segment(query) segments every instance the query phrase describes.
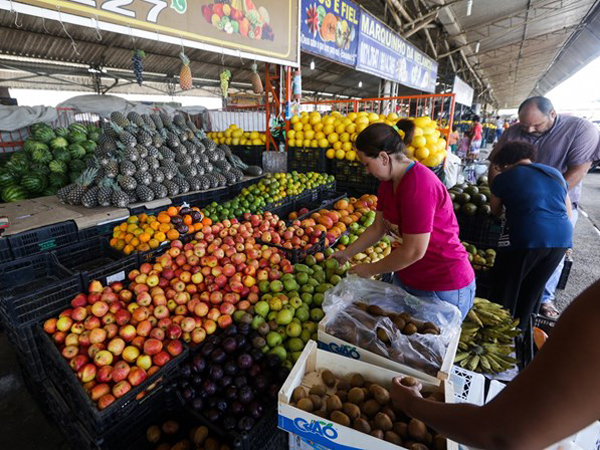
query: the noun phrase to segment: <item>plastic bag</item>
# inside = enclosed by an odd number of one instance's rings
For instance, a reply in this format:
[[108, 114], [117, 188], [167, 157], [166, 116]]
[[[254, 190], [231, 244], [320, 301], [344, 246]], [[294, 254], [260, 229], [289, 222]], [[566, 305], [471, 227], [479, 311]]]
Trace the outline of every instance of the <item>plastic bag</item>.
[[[457, 307], [446, 302], [435, 300], [422, 300], [409, 294], [401, 288], [390, 284], [361, 278], [354, 276], [348, 276], [332, 289], [326, 293], [323, 308], [327, 316], [325, 331], [333, 336], [417, 370], [435, 376], [440, 369], [448, 344], [460, 333], [461, 315]], [[404, 335], [388, 316], [375, 316], [354, 305], [359, 302], [378, 306], [386, 312], [395, 314], [406, 313], [421, 321], [434, 323], [439, 329], [440, 335], [415, 333], [411, 335]], [[385, 343], [378, 337], [378, 333], [387, 335], [389, 342]]]

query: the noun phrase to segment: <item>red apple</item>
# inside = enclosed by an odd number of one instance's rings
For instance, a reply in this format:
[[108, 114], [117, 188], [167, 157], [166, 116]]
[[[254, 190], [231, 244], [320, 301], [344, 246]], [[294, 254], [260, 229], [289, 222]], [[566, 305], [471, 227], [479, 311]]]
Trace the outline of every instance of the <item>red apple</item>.
[[95, 379], [97, 371], [96, 367], [93, 363], [88, 363], [83, 366], [80, 369], [77, 374], [78, 378], [80, 379], [82, 383], [86, 383]]
[[145, 354], [152, 356], [155, 355], [161, 351], [162, 351], [163, 346], [162, 341], [161, 341], [157, 339], [151, 338], [146, 340], [143, 346], [143, 350]]
[[100, 367], [97, 372], [96, 379], [99, 383], [107, 383], [111, 381], [112, 381], [112, 377], [113, 367], [109, 365], [105, 365], [101, 367]]

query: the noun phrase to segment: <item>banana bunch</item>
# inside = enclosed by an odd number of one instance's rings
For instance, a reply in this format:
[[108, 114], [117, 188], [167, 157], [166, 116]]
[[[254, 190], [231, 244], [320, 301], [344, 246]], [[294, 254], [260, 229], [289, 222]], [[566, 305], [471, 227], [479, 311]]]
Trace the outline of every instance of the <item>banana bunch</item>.
[[482, 372], [490, 374], [503, 372], [514, 367], [518, 360], [510, 356], [514, 351], [514, 338], [522, 332], [517, 328], [519, 321], [513, 319], [508, 311], [499, 305], [485, 299], [475, 298], [474, 305], [467, 315], [467, 317], [463, 323], [455, 363], [466, 369], [477, 372]]

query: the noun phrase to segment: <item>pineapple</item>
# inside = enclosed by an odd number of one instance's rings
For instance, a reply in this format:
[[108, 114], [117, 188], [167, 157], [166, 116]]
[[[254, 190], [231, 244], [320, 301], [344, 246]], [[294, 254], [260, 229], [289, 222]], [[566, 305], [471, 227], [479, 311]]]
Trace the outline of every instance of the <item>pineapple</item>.
[[138, 187], [141, 185], [146, 186], [150, 184], [153, 180], [152, 181], [152, 176], [147, 172], [137, 172], [134, 177], [137, 183]]
[[147, 146], [152, 144], [152, 136], [147, 132], [142, 129], [138, 131], [136, 135], [138, 143], [139, 143], [144, 146]]
[[82, 205], [87, 208], [92, 208], [97, 207], [99, 203], [98, 200], [98, 193], [101, 187], [95, 186], [89, 189], [83, 196], [81, 200]]
[[186, 177], [185, 181], [189, 184], [190, 188], [190, 191], [200, 191], [202, 188], [202, 184], [200, 180], [198, 178], [194, 177]]
[[146, 127], [151, 130], [156, 130], [156, 126], [155, 122], [151, 119], [149, 115], [145, 114], [142, 114], [141, 117]]
[[152, 137], [152, 141], [153, 145], [159, 148], [164, 144], [164, 140], [159, 134], [155, 133]]
[[189, 128], [193, 133], [197, 133], [198, 131], [197, 127], [195, 125], [191, 120], [187, 120], [186, 123], [187, 128]]
[[167, 197], [168, 193], [167, 188], [158, 182], [152, 182], [148, 187], [153, 191], [155, 198], [159, 199]]
[[153, 157], [149, 157], [145, 159], [149, 167], [149, 169], [157, 169], [159, 166], [160, 168], [160, 163], [158, 159]]
[[118, 127], [124, 128], [128, 126], [129, 124], [129, 120], [120, 112], [111, 112], [110, 117], [111, 121], [115, 123]]
[[101, 127], [102, 130], [104, 134], [108, 137], [113, 138], [117, 138], [119, 133], [115, 130], [110, 122], [102, 122]]
[[201, 190], [203, 191], [211, 188], [211, 183], [208, 177], [204, 176], [200, 176], [196, 178], [200, 181], [201, 186], [200, 189]]
[[193, 177], [197, 175], [197, 171], [195, 167], [192, 165], [184, 165], [179, 167], [179, 170], [182, 175], [187, 178], [189, 177]]
[[139, 113], [132, 111], [127, 114], [127, 118], [129, 122], [134, 124], [135, 125], [140, 128], [144, 128], [146, 124], [145, 123], [142, 117]]
[[195, 167], [197, 171], [197, 176], [200, 176], [205, 174], [205, 171], [203, 166], [199, 164], [195, 164]]
[[191, 164], [192, 160], [191, 156], [182, 153], [178, 153], [175, 158], [175, 162], [183, 166], [187, 166]]
[[98, 169], [92, 168], [88, 168], [83, 172], [77, 180], [75, 188], [71, 190], [67, 196], [66, 200], [68, 204], [75, 205], [80, 205], [83, 197], [87, 191], [89, 186], [93, 183], [95, 177]]
[[139, 160], [140, 156], [138, 152], [135, 148], [127, 148], [123, 153], [123, 159], [128, 161], [135, 162]]
[[222, 174], [218, 173], [216, 173], [213, 175], [217, 178], [219, 187], [226, 186], [228, 182], [226, 178]]
[[230, 185], [236, 183], [236, 176], [231, 172], [223, 172], [221, 176], [223, 176], [227, 182], [225, 183]]
[[182, 90], [189, 90], [193, 88], [193, 83], [191, 70], [189, 66], [190, 62], [189, 58], [184, 54], [183, 49], [179, 55], [182, 62], [182, 66], [180, 72], [179, 79], [179, 83]]
[[171, 132], [167, 132], [166, 139], [167, 144], [171, 149], [175, 149], [179, 147], [180, 146], [180, 142], [178, 136]]
[[173, 161], [175, 158], [175, 153], [167, 147], [163, 146], [159, 148], [159, 152], [165, 160], [169, 160]]
[[152, 113], [150, 116], [156, 127], [156, 129], [160, 130], [164, 128], [164, 125], [160, 117], [157, 113]]
[[131, 204], [135, 203], [139, 200], [138, 199], [135, 188], [134, 190], [125, 190], [123, 191], [128, 197], [130, 205]]
[[126, 160], [119, 165], [119, 171], [121, 175], [130, 176], [136, 175], [135, 174], [137, 169], [134, 163], [130, 161]]
[[189, 192], [190, 188], [189, 184], [187, 182], [183, 177], [179, 176], [175, 177], [174, 177], [172, 181], [179, 187], [179, 192], [181, 193], [185, 193]]
[[72, 190], [74, 190], [76, 186], [75, 184], [70, 184], [58, 190], [56, 195], [60, 202], [65, 203], [66, 203], [68, 197]]
[[137, 169], [137, 172], [146, 172], [149, 170], [149, 166], [145, 159], [140, 159], [134, 163]]
[[98, 184], [99, 188], [97, 192], [97, 201], [100, 206], [110, 206], [111, 204], [114, 183], [109, 179], [105, 179]]
[[179, 186], [174, 182], [170, 180], [163, 181], [163, 185], [167, 190], [169, 198], [175, 196], [179, 194]]
[[147, 146], [148, 156], [149, 157], [158, 159], [162, 158], [162, 156], [158, 149], [154, 146], [150, 144], [150, 145]]
[[119, 172], [120, 168], [118, 163], [116, 160], [110, 159], [103, 167], [106, 175], [110, 178], [116, 178], [119, 174]]
[[122, 208], [127, 207], [129, 204], [129, 196], [118, 187], [120, 186], [115, 185], [112, 195], [111, 201], [113, 205]]
[[127, 190], [134, 190], [137, 186], [137, 182], [135, 178], [128, 176], [120, 175], [117, 179], [119, 185], [122, 189]]
[[178, 127], [182, 129], [188, 128], [186, 122], [184, 118], [181, 114], [176, 114], [173, 118], [173, 123]]
[[153, 181], [157, 182], [158, 183], [162, 183], [165, 179], [165, 174], [158, 168], [154, 169], [150, 169], [149, 173], [152, 177]]
[[141, 159], [149, 157], [148, 156], [148, 150], [145, 146], [141, 145], [136, 145], [136, 147], [135, 147], [138, 152], [139, 155]]
[[159, 167], [159, 169], [156, 169], [163, 173], [163, 181], [166, 180], [170, 180], [173, 178], [174, 174], [172, 171], [165, 167]]
[[173, 122], [170, 116], [162, 111], [158, 111], [160, 112], [158, 113], [163, 123], [166, 128], [170, 128], [173, 124]]
[[137, 144], [137, 140], [133, 134], [128, 131], [122, 131], [119, 135], [118, 137], [120, 142], [124, 145], [129, 148], [134, 148]]
[[155, 195], [152, 189], [145, 185], [138, 185], [136, 189], [136, 193], [139, 200], [143, 202], [149, 202], [155, 199]]

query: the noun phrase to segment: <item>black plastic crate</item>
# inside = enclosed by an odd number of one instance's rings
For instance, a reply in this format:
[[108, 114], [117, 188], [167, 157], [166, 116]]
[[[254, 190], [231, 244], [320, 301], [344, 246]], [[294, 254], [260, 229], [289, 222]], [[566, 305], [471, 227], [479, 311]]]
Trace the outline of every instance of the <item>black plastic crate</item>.
[[101, 281], [103, 285], [107, 285], [113, 281], [120, 281], [124, 280], [129, 272], [138, 266], [138, 260], [135, 254], [126, 256], [110, 247], [109, 242], [106, 238], [97, 238], [81, 242], [55, 250], [54, 253], [59, 263], [73, 274], [79, 274], [82, 280], [83, 286], [88, 286], [90, 281], [95, 280]]
[[262, 157], [265, 150], [265, 145], [257, 146], [249, 146], [245, 145], [243, 146], [239, 146], [231, 146], [230, 148], [233, 154], [239, 157], [245, 164], [249, 165], [253, 165], [262, 167]]
[[17, 359], [22, 373], [36, 383], [44, 382], [47, 378], [47, 373], [44, 363], [45, 359], [42, 351], [40, 351], [37, 338], [37, 327], [34, 325], [25, 325], [15, 329], [5, 331], [9, 341], [16, 351]]
[[79, 240], [77, 228], [74, 222], [68, 221], [60, 223], [46, 226], [14, 235], [8, 236], [12, 253], [15, 258], [21, 258], [53, 250], [53, 249], [73, 243]]
[[498, 248], [498, 243], [500, 239], [502, 229], [501, 222], [491, 216], [483, 215], [467, 216], [459, 211], [456, 215], [459, 227], [459, 235], [460, 239], [474, 245], [478, 248], [490, 248], [494, 249]]
[[524, 365], [529, 364], [537, 352], [538, 351], [533, 338], [533, 328], [536, 327], [541, 329], [549, 336], [550, 336], [557, 322], [557, 319], [553, 319], [539, 314], [532, 314], [529, 325], [524, 333], [523, 340], [523, 347]]
[[119, 221], [114, 221], [92, 227], [87, 228], [78, 230], [79, 241], [84, 241], [89, 239], [93, 239], [99, 237], [108, 237], [112, 236], [114, 228], [120, 224], [123, 220], [117, 220]]
[[[154, 208], [146, 208], [145, 206], [129, 207], [130, 215], [138, 215], [143, 214], [152, 215], [156, 215], [162, 211], [166, 211], [170, 204], [167, 204], [162, 206]], [[119, 224], [123, 222], [116, 222], [115, 226]]]
[[335, 176], [338, 185], [349, 186], [353, 186], [358, 192], [365, 193], [376, 193], [378, 188], [379, 182], [375, 177], [367, 173], [363, 165], [359, 161], [332, 160], [332, 169], [331, 173]]
[[318, 186], [317, 188], [319, 199], [322, 200], [326, 198], [329, 195], [336, 192], [337, 188], [337, 181], [333, 181], [333, 182]]
[[[187, 357], [188, 351], [187, 347], [184, 343], [185, 351], [171, 360], [156, 373], [148, 378], [141, 384], [132, 388], [127, 394], [117, 400], [105, 410], [99, 410], [95, 404], [84, 390], [82, 385], [70, 367], [68, 362], [61, 354], [48, 335], [42, 329], [40, 324], [38, 329], [40, 345], [45, 357], [48, 376], [55, 384], [64, 397], [70, 409], [77, 412], [77, 416], [87, 430], [92, 430], [96, 433], [104, 433], [122, 421], [127, 421], [143, 403], [151, 399], [155, 390], [160, 389], [158, 383], [155, 388], [149, 391], [146, 390], [157, 382], [163, 387], [169, 385], [181, 362]], [[147, 391], [144, 396], [138, 395], [145, 391]]]
[[47, 253], [13, 261], [0, 265], [0, 317], [6, 329], [13, 329], [32, 322], [61, 310], [68, 306], [72, 298], [83, 290], [80, 277], [72, 274], [58, 263], [53, 253]]
[[296, 171], [301, 173], [312, 172], [324, 173], [328, 172], [328, 160], [326, 157], [326, 149], [322, 148], [300, 147], [288, 147], [287, 154], [287, 171], [289, 172]]
[[3, 263], [13, 260], [13, 257], [8, 238], [4, 238], [0, 237], [0, 264]]

